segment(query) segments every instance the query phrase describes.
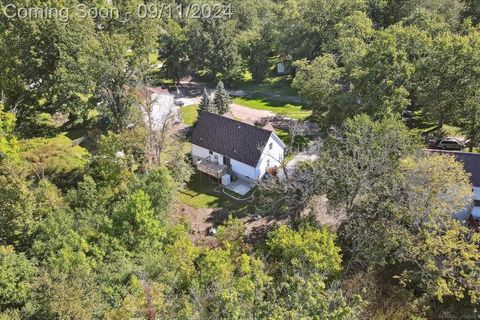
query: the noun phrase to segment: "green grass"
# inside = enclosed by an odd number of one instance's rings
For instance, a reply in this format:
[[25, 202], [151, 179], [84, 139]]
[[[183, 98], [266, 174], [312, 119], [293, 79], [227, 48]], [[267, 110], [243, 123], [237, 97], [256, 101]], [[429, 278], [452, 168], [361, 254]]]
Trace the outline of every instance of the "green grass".
[[292, 75], [269, 77], [260, 83], [253, 81], [250, 76], [246, 73], [244, 80], [235, 84], [234, 88], [244, 91], [246, 96], [234, 98], [233, 102], [240, 105], [260, 110], [266, 110], [294, 119], [305, 119], [311, 115], [311, 111], [306, 110], [304, 101], [298, 95], [298, 91], [291, 87]]
[[194, 174], [184, 190], [180, 193], [179, 198], [181, 202], [196, 208], [227, 208], [231, 210], [240, 211], [245, 209], [248, 205], [235, 202], [222, 193], [215, 192], [214, 189], [218, 185], [208, 181], [206, 177], [202, 177], [198, 174]]
[[250, 95], [257, 96], [272, 96], [278, 95], [280, 99], [283, 96], [289, 96], [298, 97], [298, 91], [291, 87], [291, 83], [292, 79], [290, 75], [270, 77], [267, 78], [260, 83], [253, 81], [250, 74], [246, 74], [242, 82], [235, 83], [236, 88], [243, 90]]
[[181, 114], [183, 121], [186, 125], [192, 126], [196, 121], [198, 117], [198, 105], [188, 105], [190, 106], [185, 106], [181, 108]]
[[238, 97], [233, 99], [233, 103], [254, 109], [261, 110], [266, 110], [289, 118], [296, 119], [304, 119], [308, 118], [311, 114], [311, 110], [306, 110], [303, 105], [296, 103], [292, 103], [288, 101], [266, 98], [262, 98]]

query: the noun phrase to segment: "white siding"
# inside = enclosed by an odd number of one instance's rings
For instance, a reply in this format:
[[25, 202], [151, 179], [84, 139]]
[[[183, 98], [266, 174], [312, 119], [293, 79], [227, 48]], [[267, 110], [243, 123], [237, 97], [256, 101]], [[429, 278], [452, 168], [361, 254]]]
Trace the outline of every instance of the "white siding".
[[[256, 168], [231, 158], [231, 170], [237, 174], [239, 178], [257, 180], [262, 178], [266, 171], [267, 167], [280, 166], [279, 160], [283, 159], [284, 155], [284, 145], [278, 137], [274, 134], [272, 134], [266, 145]], [[217, 156], [219, 164], [224, 164], [223, 155], [213, 152], [212, 156], [209, 150], [194, 144], [192, 144], [192, 158], [195, 163], [199, 158], [206, 158], [214, 161], [216, 155]], [[270, 149], [270, 145], [273, 147]]]
[[192, 156], [201, 157], [201, 158], [205, 158], [209, 156], [209, 150], [202, 147], [198, 146], [194, 144], [192, 144]]
[[[268, 167], [279, 166], [281, 165], [280, 161], [284, 158], [284, 150], [285, 146], [278, 137], [274, 134], [272, 134], [266, 145], [256, 169], [256, 178], [261, 179], [264, 175]], [[273, 147], [270, 149], [270, 145]]]
[[193, 162], [195, 163], [198, 159], [199, 158], [206, 158], [214, 162], [218, 162], [219, 164], [223, 165], [223, 156], [220, 154], [215, 152], [211, 152], [214, 154], [210, 154], [210, 150], [207, 149], [194, 144], [192, 144], [192, 154]]
[[[231, 169], [241, 178], [257, 179], [256, 171], [256, 168], [253, 167], [238, 161], [234, 159], [231, 159]], [[216, 154], [218, 157], [218, 163], [223, 165], [224, 163], [223, 159], [223, 155], [213, 152], [213, 155], [210, 155], [210, 150], [207, 149], [194, 144], [192, 144], [192, 156], [194, 164], [199, 158], [206, 158], [214, 161]]]
[[234, 171], [241, 178], [253, 179], [253, 180], [257, 179], [256, 172], [256, 168], [253, 167], [233, 159], [231, 159], [231, 163], [232, 171]]

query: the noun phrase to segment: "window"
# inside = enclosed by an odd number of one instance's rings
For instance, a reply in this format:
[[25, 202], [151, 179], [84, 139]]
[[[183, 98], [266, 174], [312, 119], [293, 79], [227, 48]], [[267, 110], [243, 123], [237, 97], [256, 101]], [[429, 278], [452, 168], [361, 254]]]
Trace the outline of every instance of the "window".
[[270, 143], [269, 146], [269, 150], [272, 150], [273, 146], [273, 143]]

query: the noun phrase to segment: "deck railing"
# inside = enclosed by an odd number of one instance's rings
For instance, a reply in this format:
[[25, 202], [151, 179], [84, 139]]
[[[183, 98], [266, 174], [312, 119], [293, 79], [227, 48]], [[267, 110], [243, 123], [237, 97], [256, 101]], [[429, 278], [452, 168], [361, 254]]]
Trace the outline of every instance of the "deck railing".
[[198, 161], [196, 162], [197, 170], [206, 174], [212, 177], [219, 179], [224, 175], [227, 173], [227, 167], [214, 162], [206, 158], [198, 158]]

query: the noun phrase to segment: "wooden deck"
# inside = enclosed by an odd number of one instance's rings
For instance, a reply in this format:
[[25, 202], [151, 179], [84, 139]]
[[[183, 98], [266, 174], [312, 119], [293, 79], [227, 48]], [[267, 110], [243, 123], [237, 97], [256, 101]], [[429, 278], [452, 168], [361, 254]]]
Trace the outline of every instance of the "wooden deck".
[[197, 170], [217, 179], [222, 179], [220, 178], [227, 173], [226, 166], [224, 166], [219, 164], [203, 158], [196, 163], [197, 169]]

